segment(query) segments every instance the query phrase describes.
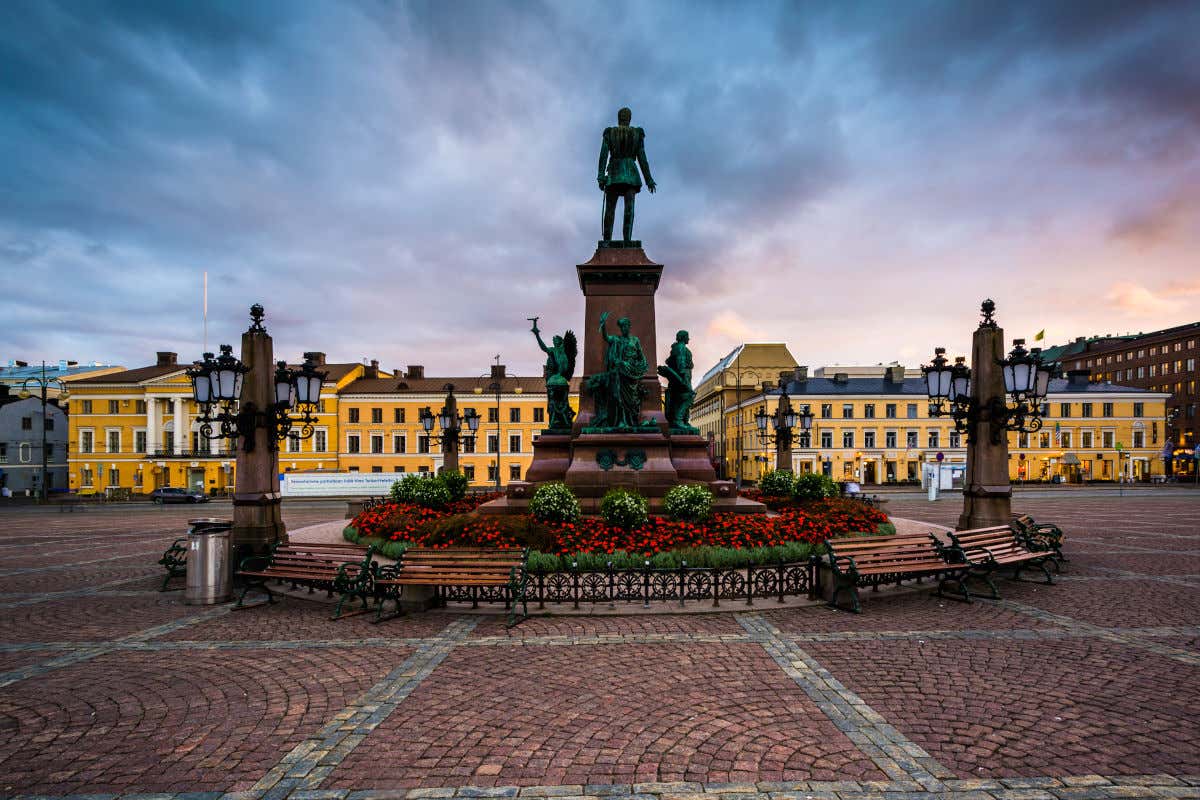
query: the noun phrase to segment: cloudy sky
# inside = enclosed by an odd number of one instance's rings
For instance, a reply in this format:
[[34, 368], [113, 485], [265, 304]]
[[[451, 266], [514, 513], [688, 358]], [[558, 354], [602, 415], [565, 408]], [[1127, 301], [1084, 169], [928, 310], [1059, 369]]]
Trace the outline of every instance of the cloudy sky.
[[280, 356], [318, 348], [339, 362], [378, 357], [386, 368], [419, 362], [435, 373], [482, 373], [497, 352], [519, 374], [535, 374], [541, 361], [524, 319], [539, 314], [546, 330], [581, 329], [583, 305], [573, 266], [589, 259], [598, 237], [601, 197], [594, 180], [600, 133], [626, 104], [647, 132], [647, 150], [659, 192], [639, 195], [636, 235], [666, 268], [658, 297], [659, 340], [689, 328], [699, 370], [742, 341], [786, 341], [802, 364], [920, 362], [936, 343], [964, 351], [982, 298], [992, 296], [1010, 337], [1046, 329], [1048, 343], [1086, 334], [1149, 330], [1200, 318], [1200, 3], [1108, 2], [633, 2], [116, 2], [8, 1], [0, 42], [0, 358], [97, 360], [134, 366], [151, 363], [156, 350], [177, 350], [189, 362], [202, 351], [201, 275], [209, 274], [209, 343], [235, 341], [252, 302], [263, 302]]

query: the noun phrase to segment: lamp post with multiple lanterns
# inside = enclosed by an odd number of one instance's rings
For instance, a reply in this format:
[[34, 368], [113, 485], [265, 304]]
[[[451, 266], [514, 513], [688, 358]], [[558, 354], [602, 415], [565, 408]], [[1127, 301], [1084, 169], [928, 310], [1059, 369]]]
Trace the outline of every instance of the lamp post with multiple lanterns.
[[983, 318], [973, 337], [972, 366], [968, 367], [962, 357], [951, 363], [945, 358], [945, 348], [936, 348], [932, 363], [922, 367], [932, 417], [952, 416], [956, 431], [967, 435], [967, 463], [963, 509], [958, 525], [959, 530], [1008, 524], [1011, 518], [1011, 488], [1008, 465], [1008, 432], [1032, 433], [1042, 428], [1042, 403], [1048, 391], [1054, 367], [1043, 362], [1039, 348], [1026, 350], [1022, 339], [1014, 340], [1012, 351], [1006, 357], [1003, 352], [1004, 333], [993, 318], [995, 303], [989, 299], [981, 305]]
[[46, 433], [48, 392], [53, 388], [57, 388], [59, 399], [65, 399], [69, 397], [69, 393], [65, 384], [59, 379], [46, 377], [46, 362], [42, 361], [41, 376], [32, 376], [25, 379], [22, 383], [18, 396], [22, 399], [27, 399], [34, 395], [29, 387], [35, 387], [40, 396], [42, 415], [41, 438], [41, 472], [39, 493], [42, 503], [46, 502], [48, 495], [48, 470], [47, 437]]
[[238, 439], [232, 544], [258, 551], [287, 538], [280, 511], [278, 448], [281, 441], [290, 437], [301, 439], [313, 437], [322, 386], [327, 373], [316, 370], [314, 353], [305, 353], [305, 363], [299, 368], [289, 368], [285, 362], [273, 362], [273, 341], [262, 324], [264, 313], [262, 305], [251, 306], [251, 326], [242, 336], [242, 359], [233, 356], [231, 345], [221, 345], [219, 356], [207, 353], [187, 371], [192, 383], [193, 398], [201, 409], [199, 434], [206, 439]]
[[810, 431], [815, 417], [807, 408], [800, 412], [793, 409], [787, 390], [787, 377], [780, 377], [778, 384], [781, 394], [776, 410], [772, 415], [761, 406], [755, 416], [758, 438], [761, 445], [775, 444], [776, 452], [775, 470], [791, 470], [791, 453], [797, 429], [802, 432]]
[[[454, 395], [454, 384], [448, 383], [443, 387], [447, 392], [445, 404], [436, 417], [428, 407], [421, 410], [419, 417], [424, 431], [429, 438], [440, 442], [444, 456], [443, 469], [450, 471], [459, 471], [459, 462], [458, 457], [462, 431], [466, 428], [473, 436], [478, 429], [480, 418], [474, 408], [467, 408], [461, 417], [457, 411], [457, 400]], [[433, 433], [435, 421], [442, 431], [441, 435]]]

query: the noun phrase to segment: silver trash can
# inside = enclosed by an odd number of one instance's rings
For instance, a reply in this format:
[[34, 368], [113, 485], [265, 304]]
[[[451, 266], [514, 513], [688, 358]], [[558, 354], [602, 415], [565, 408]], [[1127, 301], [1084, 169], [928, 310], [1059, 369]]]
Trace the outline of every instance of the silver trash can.
[[205, 518], [189, 520], [188, 543], [186, 570], [185, 604], [202, 605], [221, 603], [231, 598], [232, 571], [230, 541], [231, 521], [225, 519]]

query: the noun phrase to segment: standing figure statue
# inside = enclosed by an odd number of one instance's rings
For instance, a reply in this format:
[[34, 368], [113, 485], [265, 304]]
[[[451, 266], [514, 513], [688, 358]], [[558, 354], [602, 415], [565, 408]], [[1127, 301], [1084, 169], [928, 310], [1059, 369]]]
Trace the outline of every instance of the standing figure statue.
[[688, 346], [689, 334], [686, 330], [679, 330], [665, 364], [658, 367], [658, 374], [666, 378], [668, 382], [665, 398], [665, 413], [672, 432], [699, 434], [698, 429], [690, 425], [690, 410], [694, 402], [695, 394], [692, 384], [693, 358]]
[[605, 312], [600, 316], [599, 330], [606, 343], [605, 371], [588, 377], [588, 389], [595, 399], [595, 417], [590, 428], [595, 429], [635, 429], [641, 424], [641, 404], [646, 391], [642, 381], [648, 368], [648, 364], [639, 339], [630, 334], [630, 320], [623, 316], [618, 322], [620, 335], [609, 335], [606, 329], [606, 323], [609, 313]]
[[569, 398], [570, 388], [570, 380], [574, 372], [578, 347], [575, 334], [569, 330], [561, 336], [557, 335], [553, 336], [553, 346], [549, 347], [542, 341], [536, 318], [530, 318], [533, 324], [532, 329], [540, 349], [548, 356], [544, 369], [547, 397], [547, 414], [549, 422], [549, 430], [556, 432], [569, 432], [576, 413], [571, 407]]
[[639, 167], [651, 194], [656, 191], [656, 184], [652, 177], [644, 149], [645, 134], [643, 128], [631, 126], [631, 109], [622, 107], [618, 112], [618, 126], [606, 128], [603, 133], [598, 169], [598, 186], [605, 194], [603, 225], [603, 241], [611, 242], [617, 199], [624, 197], [623, 242], [632, 242], [632, 235], [636, 194], [640, 191], [642, 184]]

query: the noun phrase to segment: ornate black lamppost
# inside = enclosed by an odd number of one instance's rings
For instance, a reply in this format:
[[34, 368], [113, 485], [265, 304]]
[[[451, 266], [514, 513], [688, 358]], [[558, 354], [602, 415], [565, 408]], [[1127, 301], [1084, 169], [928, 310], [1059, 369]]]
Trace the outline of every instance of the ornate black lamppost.
[[791, 470], [791, 452], [797, 427], [801, 431], [811, 431], [815, 416], [806, 408], [799, 413], [792, 408], [787, 389], [787, 378], [781, 377], [778, 383], [781, 393], [780, 399], [774, 414], [770, 414], [761, 406], [755, 416], [759, 442], [763, 445], [774, 444], [776, 451], [776, 470]]
[[32, 376], [25, 379], [22, 383], [18, 396], [22, 399], [27, 399], [33, 395], [29, 387], [35, 387], [40, 396], [42, 415], [41, 438], [41, 463], [40, 496], [42, 502], [46, 502], [48, 489], [48, 466], [46, 429], [48, 392], [51, 388], [57, 388], [61, 400], [69, 397], [69, 393], [65, 384], [59, 379], [46, 377], [46, 362], [42, 361], [41, 376]]
[[930, 402], [929, 417], [953, 417], [956, 431], [967, 435], [967, 468], [963, 511], [959, 521], [959, 529], [1007, 524], [1011, 517], [1011, 487], [1008, 474], [1008, 432], [1033, 433], [1042, 427], [1042, 405], [1055, 369], [1042, 361], [1040, 349], [1025, 350], [1023, 339], [1014, 339], [1012, 352], [1003, 355], [1003, 332], [993, 318], [995, 303], [988, 298], [981, 306], [983, 318], [973, 337], [972, 368], [960, 356], [952, 365], [944, 356], [945, 348], [936, 348], [933, 362], [922, 369]]
[[[432, 440], [437, 440], [441, 445], [444, 456], [443, 470], [459, 471], [458, 455], [462, 432], [465, 428], [473, 435], [478, 429], [480, 418], [474, 408], [467, 408], [461, 417], [457, 412], [457, 400], [454, 395], [454, 384], [448, 383], [443, 387], [447, 392], [445, 404], [438, 415], [434, 415], [428, 407], [421, 410], [419, 418], [426, 435]], [[432, 433], [436, 422], [443, 432], [439, 435]]]

